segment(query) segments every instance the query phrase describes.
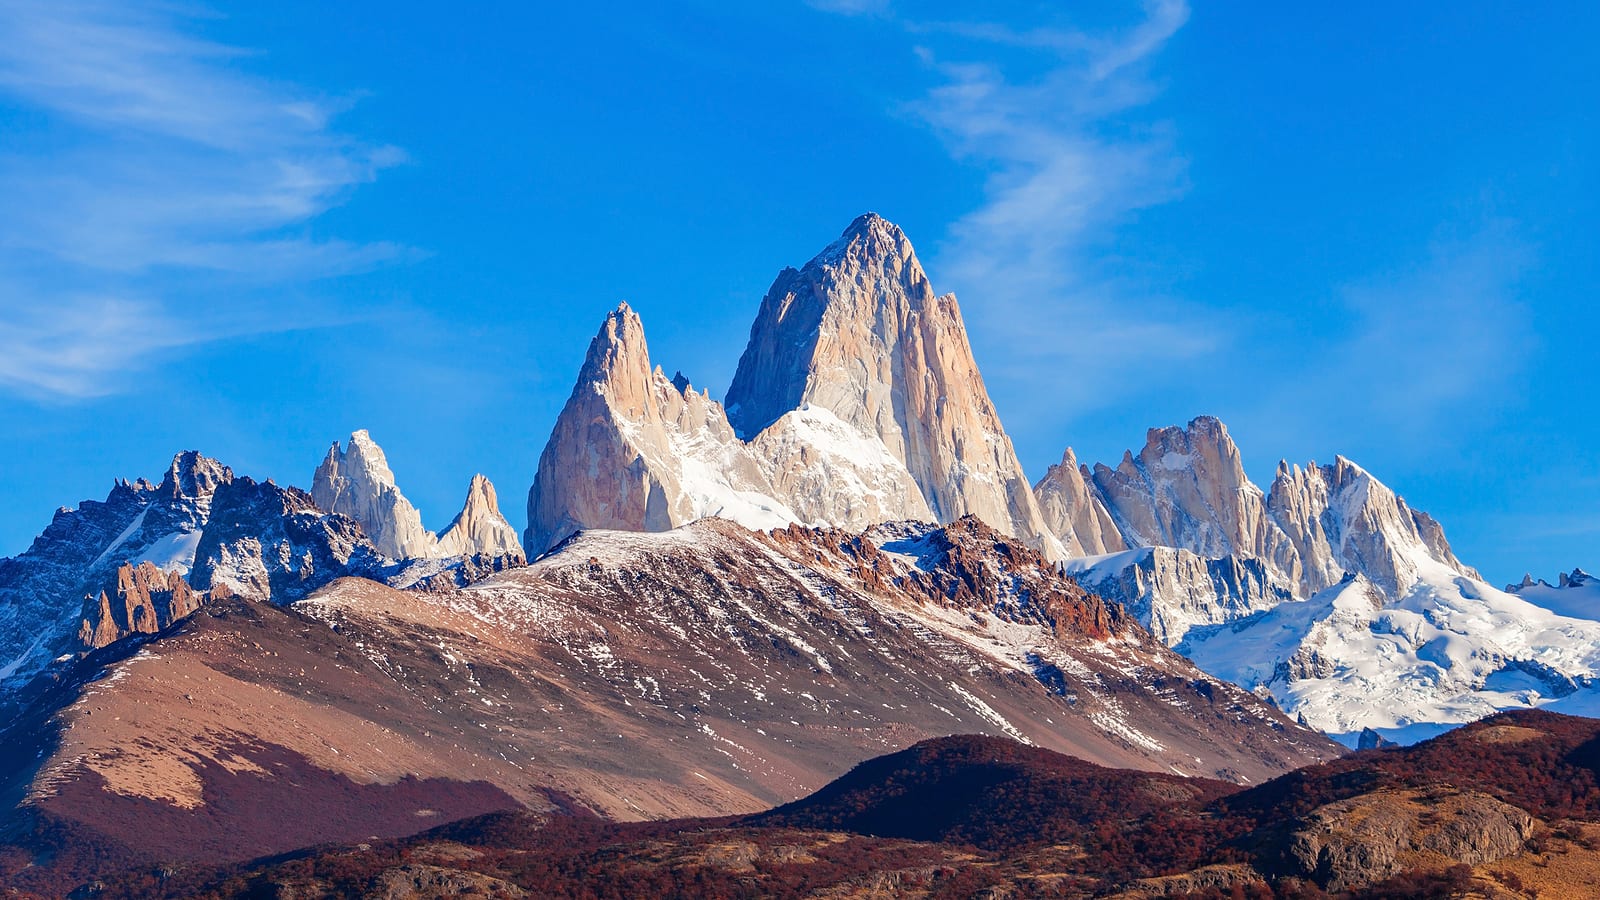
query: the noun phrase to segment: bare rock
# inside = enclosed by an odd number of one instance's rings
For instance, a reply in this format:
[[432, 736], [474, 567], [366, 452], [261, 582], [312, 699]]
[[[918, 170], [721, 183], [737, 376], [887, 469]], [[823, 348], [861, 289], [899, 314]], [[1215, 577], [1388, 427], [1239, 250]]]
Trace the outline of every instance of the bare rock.
[[1100, 555], [1129, 549], [1097, 489], [1092, 486], [1088, 469], [1079, 464], [1073, 450], [1069, 447], [1064, 453], [1061, 463], [1050, 466], [1045, 475], [1034, 487], [1034, 493], [1047, 526], [1058, 539], [1069, 557]]
[[179, 573], [164, 571], [146, 560], [137, 566], [125, 564], [119, 567], [112, 585], [98, 593], [98, 597], [85, 598], [85, 615], [79, 631], [79, 640], [84, 650], [97, 649], [134, 634], [153, 634], [194, 612], [204, 600], [204, 596], [194, 591]]
[[501, 513], [493, 484], [483, 474], [477, 474], [472, 479], [463, 509], [452, 522], [438, 537], [437, 550], [440, 556], [474, 556], [503, 557], [517, 565], [526, 560], [517, 532]]
[[1309, 877], [1334, 892], [1364, 888], [1406, 869], [1454, 864], [1480, 865], [1520, 852], [1537, 825], [1531, 814], [1485, 794], [1442, 788], [1428, 791], [1379, 791], [1321, 806], [1297, 823], [1288, 838], [1284, 859], [1289, 873]]
[[784, 269], [766, 294], [727, 396], [730, 423], [743, 438], [754, 438], [789, 412], [808, 405], [829, 411], [838, 420], [881, 443], [907, 469], [936, 521], [949, 522], [970, 514], [1057, 557], [1064, 554], [1050, 533], [976, 366], [955, 295], [937, 295], [902, 229], [871, 213], [854, 221], [841, 237], [800, 269]]
[[383, 452], [365, 429], [351, 433], [347, 446], [342, 449], [336, 441], [314, 475], [311, 496], [317, 506], [325, 512], [345, 515], [357, 521], [380, 552], [391, 559], [432, 558], [440, 555], [436, 537], [423, 526], [420, 512], [401, 493]]

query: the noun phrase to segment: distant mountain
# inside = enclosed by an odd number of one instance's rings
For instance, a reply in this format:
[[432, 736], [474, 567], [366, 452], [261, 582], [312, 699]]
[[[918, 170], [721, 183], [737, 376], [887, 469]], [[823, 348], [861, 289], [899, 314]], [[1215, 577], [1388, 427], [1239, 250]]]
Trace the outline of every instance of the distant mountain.
[[[105, 501], [84, 501], [76, 508], [63, 508], [24, 554], [0, 561], [0, 697], [0, 702], [53, 665], [129, 636], [159, 632], [218, 595], [286, 603], [297, 600], [337, 578], [355, 575], [422, 590], [456, 586], [525, 561], [516, 533], [499, 512], [493, 486], [480, 475], [473, 479], [463, 511], [440, 536], [421, 530], [420, 517], [396, 487], [382, 451], [364, 431], [358, 431], [345, 452], [334, 446], [313, 480], [324, 505], [302, 490], [240, 476], [219, 462], [191, 450], [176, 455], [160, 483], [118, 481]], [[368, 537], [375, 532], [391, 551], [419, 554], [393, 556]]]
[[493, 557], [524, 558], [515, 530], [501, 515], [493, 485], [481, 474], [473, 477], [463, 510], [445, 531], [436, 534], [423, 527], [421, 514], [401, 493], [384, 453], [365, 430], [354, 431], [343, 449], [335, 442], [313, 476], [311, 498], [319, 509], [347, 516], [358, 521], [379, 552], [393, 560], [433, 559], [481, 554]]
[[1589, 619], [1600, 619], [1600, 578], [1575, 568], [1571, 573], [1560, 573], [1556, 584], [1552, 585], [1542, 579], [1535, 581], [1530, 574], [1525, 575], [1521, 583], [1506, 586], [1504, 590], [1540, 607], [1551, 610], [1561, 615]]
[[[763, 299], [724, 404], [652, 361], [640, 317], [624, 303], [604, 318], [539, 460], [520, 541], [487, 478], [473, 476], [459, 515], [431, 532], [366, 430], [330, 447], [306, 490], [243, 476], [193, 451], [177, 455], [160, 483], [117, 481], [107, 499], [62, 509], [26, 553], [0, 562], [0, 830], [0, 870], [38, 885], [87, 884], [111, 866], [157, 870], [292, 851], [319, 842], [401, 837], [452, 818], [515, 809], [485, 828], [559, 835], [533, 839], [537, 887], [524, 870], [442, 856], [372, 872], [358, 891], [389, 895], [565, 889], [585, 866], [648, 894], [738, 870], [780, 893], [812, 884], [787, 865], [818, 861], [839, 890], [1028, 891], [1223, 896], [1294, 886], [1380, 892], [1446, 858], [1471, 867], [1515, 857], [1534, 819], [1590, 813], [1580, 726], [1555, 718], [1523, 718], [1536, 733], [1474, 729], [1392, 757], [1364, 756], [1244, 795], [1233, 790], [1342, 753], [1323, 731], [1353, 746], [1415, 741], [1503, 709], [1537, 706], [1600, 715], [1600, 584], [1583, 572], [1496, 590], [1453, 553], [1441, 525], [1352, 461], [1279, 467], [1269, 490], [1251, 483], [1228, 428], [1211, 416], [1152, 431], [1114, 466], [1081, 464], [1072, 450], [1030, 486], [984, 386], [954, 296], [937, 295], [902, 230], [869, 213], [800, 269], [783, 269]], [[664, 826], [632, 830], [598, 820], [759, 814], [732, 827], [731, 844]], [[1533, 773], [1518, 783], [1439, 756], [1441, 746]], [[997, 737], [936, 741], [878, 760], [798, 803], [863, 758], [970, 731]], [[1389, 760], [1419, 760], [1474, 780], [1446, 786]]]
[[[678, 896], [845, 897], [869, 896], [1123, 898], [1301, 898], [1590, 897], [1600, 868], [1600, 804], [1597, 771], [1600, 722], [1538, 712], [1503, 714], [1415, 747], [1364, 752], [1243, 789], [1227, 783], [1105, 768], [999, 737], [960, 736], [934, 739], [863, 763], [802, 801], [750, 817], [621, 824], [544, 814], [502, 813], [463, 820], [411, 838], [324, 849], [230, 869], [179, 871], [163, 893], [244, 897], [369, 892], [404, 898], [474, 893], [506, 897]], [[138, 880], [109, 883], [111, 895]]]
[[[1124, 604], [1156, 636], [1312, 725], [1354, 742], [1365, 727], [1406, 740], [1501, 709], [1543, 704], [1593, 682], [1597, 612], [1555, 623], [1498, 593], [1455, 556], [1439, 523], [1344, 456], [1329, 465], [1280, 466], [1269, 490], [1251, 483], [1228, 428], [1212, 416], [1149, 431], [1143, 449], [1127, 452], [1116, 466], [1080, 464], [1071, 449], [1030, 488], [981, 380], [954, 297], [936, 295], [904, 232], [868, 213], [802, 268], [783, 270], [763, 299], [723, 407], [680, 374], [669, 379], [650, 357], [640, 318], [625, 304], [605, 319], [547, 444], [529, 497], [526, 547], [537, 556], [581, 529], [662, 531], [714, 515], [760, 530], [797, 523], [859, 532], [890, 521], [949, 522], [966, 513], [1056, 559], [1088, 589]], [[1332, 600], [1352, 579], [1377, 604], [1368, 614]], [[1428, 628], [1388, 631], [1409, 616], [1422, 616]], [[1328, 663], [1332, 645], [1350, 654]], [[1493, 596], [1494, 612], [1473, 606]]]
[[[1600, 605], [1582, 618], [1561, 617], [1536, 604], [1563, 596], [1531, 584], [1519, 597], [1494, 589], [1454, 555], [1440, 525], [1356, 464], [1339, 456], [1332, 465], [1280, 465], [1270, 491], [1259, 490], [1244, 474], [1240, 452], [1220, 420], [1201, 416], [1182, 428], [1152, 429], [1140, 454], [1126, 453], [1118, 466], [1072, 466], [1072, 451], [1035, 486], [1064, 546], [1136, 548], [1067, 560], [1064, 568], [1086, 588], [1124, 603], [1147, 627], [1209, 672], [1272, 698], [1284, 711], [1353, 745], [1366, 728], [1391, 739], [1412, 741], [1499, 710], [1545, 704], [1592, 688], [1600, 669]], [[1592, 608], [1582, 601], [1562, 606], [1568, 613]], [[1103, 529], [1106, 519], [1117, 524], [1113, 541]]]

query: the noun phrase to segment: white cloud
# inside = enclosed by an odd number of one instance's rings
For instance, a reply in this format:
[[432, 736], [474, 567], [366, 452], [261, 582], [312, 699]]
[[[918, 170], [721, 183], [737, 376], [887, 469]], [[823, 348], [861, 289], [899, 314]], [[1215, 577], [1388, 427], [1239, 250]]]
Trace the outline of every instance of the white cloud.
[[806, 5], [823, 12], [846, 15], [864, 15], [886, 13], [890, 8], [890, 3], [886, 0], [805, 0]]
[[27, 309], [0, 307], [0, 385], [32, 396], [85, 398], [113, 392], [116, 376], [136, 367], [151, 354], [194, 341], [194, 333], [169, 320], [159, 306], [109, 297], [55, 296], [49, 306]]
[[[404, 157], [398, 150], [341, 134], [330, 126], [339, 105], [244, 71], [251, 53], [190, 36], [195, 23], [164, 6], [72, 0], [11, 0], [0, 7], [0, 101], [46, 127], [11, 142], [13, 151], [0, 157], [0, 190], [7, 198], [8, 215], [0, 223], [0, 317], [11, 326], [0, 332], [0, 384], [68, 397], [97, 395], [116, 389], [123, 374], [154, 350], [236, 332], [241, 320], [295, 328], [293, 304], [281, 302], [269, 317], [233, 291], [226, 304], [183, 296], [196, 279], [223, 274], [251, 285], [278, 285], [359, 270], [407, 255], [402, 246], [308, 237], [303, 227]], [[185, 337], [141, 338], [160, 324], [179, 330]], [[112, 324], [122, 329], [121, 343], [107, 339]], [[44, 311], [67, 310], [47, 320]]]
[[1468, 235], [1435, 240], [1426, 258], [1404, 270], [1376, 274], [1339, 291], [1343, 315], [1326, 320], [1333, 338], [1307, 333], [1296, 337], [1302, 350], [1298, 368], [1280, 374], [1257, 415], [1261, 432], [1283, 431], [1280, 445], [1294, 445], [1314, 436], [1325, 446], [1335, 446], [1355, 433], [1382, 439], [1383, 445], [1431, 455], [1463, 438], [1479, 425], [1482, 410], [1500, 407], [1537, 351], [1529, 311], [1518, 295], [1518, 283], [1533, 261], [1533, 252], [1506, 222], [1489, 222]]
[[1219, 345], [1221, 330], [1200, 307], [1168, 299], [1135, 279], [1108, 270], [1103, 249], [1115, 228], [1142, 209], [1171, 201], [1184, 193], [1184, 164], [1164, 123], [1150, 120], [1143, 108], [1158, 92], [1147, 76], [1148, 62], [1186, 22], [1189, 8], [1179, 0], [1146, 3], [1140, 21], [1118, 32], [1093, 33], [1062, 27], [963, 22], [921, 23], [909, 29], [934, 43], [956, 39], [956, 46], [919, 50], [942, 81], [908, 108], [940, 135], [957, 158], [987, 171], [986, 202], [954, 223], [931, 265], [939, 279], [967, 298], [976, 341], [1005, 353], [984, 353], [987, 370], [999, 380], [1026, 383], [1037, 407], [1021, 411], [1032, 427], [1053, 430], [1079, 412], [1107, 404]]

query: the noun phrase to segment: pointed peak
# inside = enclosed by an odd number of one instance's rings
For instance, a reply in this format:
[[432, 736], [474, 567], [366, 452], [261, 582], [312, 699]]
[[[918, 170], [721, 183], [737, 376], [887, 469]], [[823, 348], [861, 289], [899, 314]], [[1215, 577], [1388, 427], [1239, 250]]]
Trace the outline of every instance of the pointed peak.
[[678, 369], [671, 380], [671, 385], [681, 394], [687, 393], [691, 388], [691, 381]]
[[876, 212], [869, 211], [855, 218], [841, 236], [846, 237], [877, 232], [892, 236], [904, 237], [903, 230], [897, 225], [884, 218]]
[[621, 344], [643, 339], [643, 327], [641, 317], [628, 303], [622, 302], [604, 318], [595, 341], [604, 341], [610, 344]]
[[[234, 476], [232, 470], [218, 461], [203, 455], [197, 451], [189, 450], [175, 455], [161, 483], [161, 489], [184, 496], [195, 497], [209, 496], [218, 485], [231, 481]], [[142, 478], [141, 483], [148, 485]]]
[[855, 252], [867, 260], [882, 260], [897, 258], [905, 262], [915, 261], [915, 252], [903, 229], [871, 211], [856, 218], [839, 237], [811, 260], [808, 266], [830, 265]]
[[469, 484], [468, 495], [468, 505], [471, 505], [474, 498], [480, 499], [498, 512], [496, 491], [491, 481], [481, 473], [477, 473], [472, 478]]
[[1358, 477], [1364, 477], [1371, 478], [1370, 473], [1357, 463], [1341, 454], [1336, 454], [1333, 467], [1336, 471], [1349, 474]]
[[579, 381], [579, 387], [586, 383], [610, 380], [619, 369], [638, 370], [634, 373], [647, 379], [651, 371], [648, 348], [641, 317], [625, 302], [606, 315], [588, 349]]

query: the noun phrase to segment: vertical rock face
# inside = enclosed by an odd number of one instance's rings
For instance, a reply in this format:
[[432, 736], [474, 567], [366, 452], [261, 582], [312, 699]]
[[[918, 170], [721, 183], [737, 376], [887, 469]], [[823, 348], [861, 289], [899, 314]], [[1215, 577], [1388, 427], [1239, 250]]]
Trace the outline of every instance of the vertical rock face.
[[485, 476], [478, 474], [472, 478], [464, 507], [447, 529], [440, 534], [437, 545], [438, 551], [442, 556], [468, 556], [483, 554], [492, 557], [510, 557], [516, 564], [526, 560], [516, 531], [504, 517], [499, 509], [495, 488]]
[[112, 584], [100, 591], [97, 598], [86, 598], [85, 613], [79, 631], [79, 639], [84, 649], [97, 649], [134, 634], [153, 634], [195, 611], [203, 601], [203, 596], [193, 591], [180, 573], [163, 571], [151, 562], [142, 562], [136, 566], [123, 564], [118, 570]]
[[625, 302], [609, 315], [591, 343], [577, 383], [546, 444], [528, 500], [528, 528], [523, 541], [528, 554], [536, 557], [579, 529], [598, 528], [644, 531], [663, 531], [705, 516], [720, 515], [753, 527], [773, 527], [798, 520], [792, 511], [772, 498], [773, 489], [753, 457], [734, 433], [720, 405], [682, 379], [676, 384], [651, 365], [641, 320]]
[[281, 603], [301, 599], [320, 586], [347, 574], [379, 578], [385, 561], [353, 517], [324, 513], [305, 491], [242, 477], [218, 488], [213, 501], [211, 516], [200, 542], [189, 582], [198, 589]]
[[1455, 558], [1439, 524], [1425, 513], [1412, 510], [1406, 502], [1360, 467], [1340, 455], [1332, 465], [1299, 467], [1281, 463], [1267, 502], [1274, 517], [1293, 542], [1304, 564], [1303, 588], [1309, 593], [1337, 584], [1346, 572], [1361, 573], [1391, 596], [1403, 593], [1418, 581], [1419, 560], [1433, 560], [1466, 577], [1481, 580], [1481, 575]]
[[423, 526], [420, 512], [400, 493], [383, 452], [364, 429], [353, 432], [344, 450], [335, 442], [314, 475], [311, 496], [317, 507], [327, 512], [348, 516], [358, 522], [381, 553], [393, 559], [431, 558], [439, 555], [435, 536]]
[[1047, 528], [1058, 538], [1069, 557], [1091, 556], [1122, 551], [1128, 547], [1097, 489], [1092, 486], [1088, 469], [1079, 464], [1073, 450], [1068, 447], [1060, 464], [1050, 466], [1045, 475], [1034, 487], [1034, 492]]
[[907, 469], [935, 519], [945, 523], [969, 514], [1060, 556], [1061, 550], [1048, 530], [975, 364], [955, 296], [936, 295], [908, 239], [898, 227], [871, 213], [856, 220], [839, 239], [799, 270], [784, 269], [765, 296], [727, 396], [730, 423], [743, 438], [753, 438], [789, 412], [807, 405], [826, 410], [841, 422], [878, 441]]
[[1187, 549], [1203, 557], [1214, 558], [1237, 554], [1259, 559], [1292, 584], [1300, 582], [1300, 565], [1293, 544], [1268, 514], [1263, 493], [1245, 476], [1238, 449], [1221, 421], [1207, 415], [1192, 420], [1186, 428], [1171, 427], [1149, 430], [1146, 445], [1136, 458], [1129, 452], [1115, 470], [1102, 464], [1094, 466], [1093, 479], [1128, 543], [1135, 546], [1167, 546]]

